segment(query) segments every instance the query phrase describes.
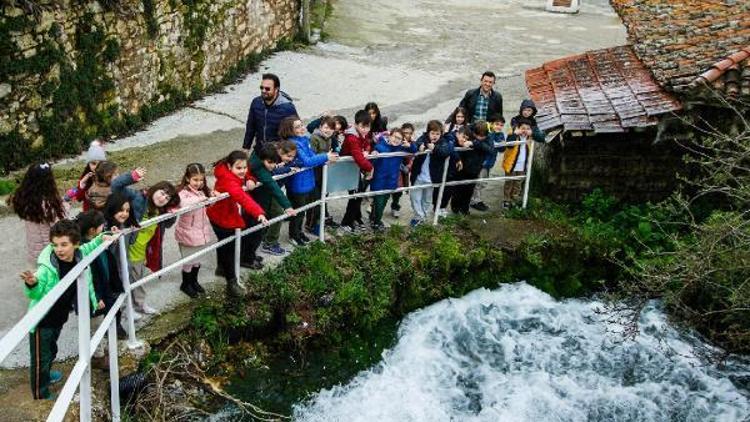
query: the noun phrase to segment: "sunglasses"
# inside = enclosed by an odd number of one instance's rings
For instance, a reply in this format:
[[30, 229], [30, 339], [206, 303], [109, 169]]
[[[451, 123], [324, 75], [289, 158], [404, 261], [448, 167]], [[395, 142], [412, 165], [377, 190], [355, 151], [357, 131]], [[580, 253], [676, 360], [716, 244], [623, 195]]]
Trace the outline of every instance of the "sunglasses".
[[273, 90], [273, 87], [267, 87], [261, 86], [259, 87], [261, 91], [269, 92]]

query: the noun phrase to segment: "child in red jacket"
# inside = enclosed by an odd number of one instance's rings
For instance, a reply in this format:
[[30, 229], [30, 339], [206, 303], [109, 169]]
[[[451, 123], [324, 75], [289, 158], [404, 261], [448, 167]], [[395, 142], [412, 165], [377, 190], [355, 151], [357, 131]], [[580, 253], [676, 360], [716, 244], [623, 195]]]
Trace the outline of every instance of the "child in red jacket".
[[[207, 213], [213, 229], [219, 241], [232, 236], [237, 228], [243, 229], [247, 226], [237, 206], [260, 223], [266, 225], [267, 221], [264, 211], [243, 188], [246, 184], [252, 190], [256, 184], [249, 172], [247, 164], [248, 156], [244, 151], [237, 150], [217, 162], [214, 167], [214, 174], [216, 179], [214, 190], [220, 193], [229, 192], [229, 198], [220, 201], [209, 207]], [[244, 294], [244, 289], [238, 282], [234, 265], [235, 243], [232, 241], [222, 246], [217, 249], [217, 260], [227, 282], [228, 293], [233, 296], [240, 296]]]
[[[371, 179], [373, 175], [373, 165], [367, 158], [368, 155], [374, 155], [377, 153], [372, 151], [372, 144], [370, 131], [371, 119], [367, 111], [361, 110], [355, 114], [355, 125], [345, 131], [345, 137], [340, 155], [343, 156], [352, 156], [355, 162], [361, 171], [359, 185], [357, 191], [349, 191], [350, 194], [362, 192], [366, 191]], [[360, 227], [364, 227], [361, 210], [362, 198], [353, 198], [348, 201], [346, 211], [341, 223], [342, 229], [351, 232], [355, 231], [355, 224]]]

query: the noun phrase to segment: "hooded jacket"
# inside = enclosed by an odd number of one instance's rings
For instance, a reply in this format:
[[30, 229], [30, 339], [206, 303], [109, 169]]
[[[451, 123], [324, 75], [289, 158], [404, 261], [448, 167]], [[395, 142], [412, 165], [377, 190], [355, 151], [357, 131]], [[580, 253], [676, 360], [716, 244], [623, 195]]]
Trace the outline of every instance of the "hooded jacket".
[[241, 179], [231, 172], [225, 163], [218, 163], [214, 168], [214, 174], [216, 178], [214, 189], [221, 193], [225, 192], [229, 193], [230, 197], [213, 204], [207, 210], [207, 214], [211, 222], [222, 228], [231, 230], [239, 228], [244, 229], [246, 225], [239, 211], [238, 206], [255, 219], [265, 214], [264, 210], [252, 199], [250, 195], [243, 190], [243, 186], [247, 180], [253, 180], [248, 171], [245, 176], [245, 179]]
[[[24, 283], [24, 293], [30, 300], [28, 309], [31, 309], [60, 282], [59, 271], [59, 262], [57, 256], [54, 256], [54, 246], [50, 243], [41, 252], [37, 260], [37, 269], [35, 273], [36, 281], [34, 285], [30, 286]], [[101, 233], [89, 242], [81, 245], [76, 251], [75, 256], [76, 263], [80, 261], [82, 257], [87, 255], [94, 251], [103, 241]], [[84, 272], [87, 282], [92, 309], [96, 309], [98, 302], [92, 280], [90, 268], [86, 268]], [[34, 333], [34, 328], [30, 332]]]
[[284, 210], [293, 207], [286, 196], [277, 181], [273, 179], [274, 174], [268, 170], [255, 153], [250, 157], [248, 165], [253, 176], [262, 184], [250, 192], [252, 198], [265, 210], [270, 208], [273, 197]]
[[511, 129], [516, 129], [519, 119], [523, 118], [522, 112], [524, 108], [531, 108], [533, 111], [530, 117], [526, 118], [532, 122], [532, 127], [536, 127], [537, 125], [535, 118], [538, 111], [533, 100], [529, 99], [524, 99], [521, 104], [518, 115], [517, 115], [511, 119]]
[[[208, 244], [214, 239], [212, 229], [206, 212], [206, 208], [200, 208], [190, 212], [180, 215], [177, 221], [175, 229], [175, 238], [178, 243], [189, 246], [202, 246]], [[201, 191], [197, 191], [188, 186], [184, 186], [179, 193], [181, 207], [185, 208], [207, 200], [206, 195]]]
[[287, 187], [288, 191], [293, 194], [305, 194], [311, 192], [315, 189], [315, 174], [312, 168], [322, 166], [328, 161], [328, 157], [327, 153], [322, 153], [316, 154], [313, 150], [310, 144], [310, 138], [307, 136], [296, 136], [289, 139], [294, 141], [297, 146], [297, 152], [295, 160], [295, 166], [302, 168], [307, 167], [309, 168], [296, 173], [290, 177], [290, 181]]
[[482, 167], [486, 169], [491, 169], [495, 166], [497, 159], [498, 154], [505, 150], [504, 141], [505, 143], [505, 133], [501, 131], [502, 132], [494, 132], [490, 131], [488, 137], [494, 149], [491, 153], [487, 154], [484, 162]]
[[[373, 191], [397, 189], [401, 170], [401, 166], [404, 157], [397, 156], [393, 157], [379, 158], [374, 161], [374, 175], [369, 188]], [[415, 143], [411, 143], [409, 147], [400, 146], [394, 146], [388, 143], [388, 136], [384, 135], [378, 138], [378, 142], [375, 145], [375, 150], [381, 153], [401, 152], [416, 153], [417, 148]]]
[[494, 152], [494, 147], [491, 143], [489, 136], [482, 140], [474, 139], [472, 149], [458, 152], [458, 156], [462, 163], [462, 169], [456, 172], [456, 177], [463, 179], [472, 179], [477, 178], [482, 168], [482, 166], [487, 155]]
[[255, 97], [251, 103], [246, 124], [246, 129], [243, 144], [243, 149], [250, 149], [252, 146], [257, 153], [266, 142], [271, 142], [279, 140], [278, 132], [279, 124], [284, 117], [295, 116], [298, 114], [290, 96], [280, 90], [278, 96], [271, 105], [267, 105], [261, 96]]
[[373, 169], [373, 165], [364, 155], [365, 152], [370, 152], [372, 148], [370, 134], [365, 137], [361, 137], [353, 125], [344, 132], [345, 136], [340, 155], [343, 156], [352, 156], [355, 162], [360, 168], [361, 172], [369, 172]]
[[445, 158], [450, 157], [448, 164], [447, 180], [451, 180], [455, 179], [456, 173], [456, 164], [459, 159], [458, 153], [455, 150], [456, 139], [453, 133], [445, 133], [438, 141], [432, 153], [430, 161], [430, 174], [432, 183], [441, 183], [445, 164]]
[[[468, 114], [466, 118], [467, 123], [473, 123], [475, 111], [477, 105], [477, 101], [481, 88], [476, 88], [467, 91], [464, 97], [459, 104], [459, 106], [465, 108]], [[497, 91], [493, 90], [490, 93], [487, 114], [488, 118], [490, 115], [497, 114], [502, 115], [503, 110], [502, 97]]]

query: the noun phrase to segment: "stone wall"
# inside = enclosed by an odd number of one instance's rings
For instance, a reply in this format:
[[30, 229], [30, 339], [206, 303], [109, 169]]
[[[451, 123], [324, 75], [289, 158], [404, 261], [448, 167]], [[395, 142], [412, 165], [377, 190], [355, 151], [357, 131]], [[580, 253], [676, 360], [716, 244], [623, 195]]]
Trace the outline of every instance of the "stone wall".
[[676, 183], [676, 173], [682, 166], [682, 154], [673, 143], [666, 141], [654, 145], [655, 130], [639, 133], [613, 134], [601, 134], [589, 137], [571, 137], [568, 133], [562, 141], [558, 139], [539, 148], [539, 160], [535, 160], [535, 176], [540, 178], [543, 191], [545, 195], [555, 200], [567, 202], [577, 202], [596, 187], [625, 201], [640, 203], [664, 199], [674, 190]]
[[56, 157], [77, 152], [93, 138], [126, 132], [225, 82], [258, 61], [260, 53], [276, 48], [279, 42], [290, 39], [296, 34], [300, 8], [299, 0], [35, 0], [31, 9], [2, 6], [0, 17], [0, 171], [8, 171], [35, 159]]

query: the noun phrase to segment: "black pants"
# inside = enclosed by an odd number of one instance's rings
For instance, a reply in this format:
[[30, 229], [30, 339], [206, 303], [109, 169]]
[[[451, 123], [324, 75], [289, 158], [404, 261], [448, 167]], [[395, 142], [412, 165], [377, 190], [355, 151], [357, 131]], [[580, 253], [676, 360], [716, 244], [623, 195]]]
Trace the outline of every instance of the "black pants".
[[[217, 262], [223, 273], [226, 280], [237, 280], [237, 275], [235, 272], [234, 260], [235, 248], [235, 241], [233, 240], [226, 244], [217, 248]], [[226, 229], [212, 223], [212, 227], [219, 241], [221, 241], [235, 234], [235, 229]], [[252, 233], [255, 235], [258, 233]], [[260, 237], [262, 240], [262, 235]]]
[[[453, 186], [453, 189], [451, 197], [451, 208], [454, 213], [458, 213], [466, 215], [468, 214], [471, 201], [476, 184], [472, 183], [472, 184], [459, 185]], [[459, 174], [456, 178], [456, 180], [470, 180], [478, 178], [479, 174]]]
[[[344, 217], [343, 218], [341, 224], [347, 226], [351, 226], [355, 223], [363, 223], [361, 208], [362, 198], [352, 198], [348, 201]], [[369, 185], [370, 181], [360, 177], [359, 185], [357, 191], [349, 191], [349, 194], [360, 193], [365, 192]]]
[[[298, 213], [289, 219], [289, 235], [290, 239], [295, 239], [302, 234], [302, 227], [306, 217], [306, 215], [309, 211]], [[287, 196], [291, 203], [293, 208], [296, 209], [308, 204], [313, 201], [315, 191], [302, 194], [295, 194], [288, 192]]]
[[[442, 209], [442, 208], [446, 208], [450, 201], [453, 195], [455, 190], [455, 186], [445, 186], [442, 198], [438, 207], [438, 199], [440, 188], [433, 188], [433, 210], [438, 208]], [[447, 181], [451, 181], [450, 179]]]
[[[255, 260], [257, 251], [270, 227], [264, 228], [249, 234], [243, 237], [241, 243], [241, 261], [251, 263]], [[256, 219], [243, 212], [243, 219], [247, 228], [253, 227], [260, 224]]]
[[31, 333], [29, 337], [30, 343], [30, 380], [33, 399], [45, 399], [50, 397], [50, 390], [49, 392], [51, 366], [55, 359], [58, 351], [57, 343], [62, 327], [45, 327], [37, 326], [34, 333]]
[[403, 194], [403, 192], [396, 192], [391, 195], [392, 200], [391, 205], [391, 210], [396, 211], [400, 211], [401, 209], [400, 200]]

